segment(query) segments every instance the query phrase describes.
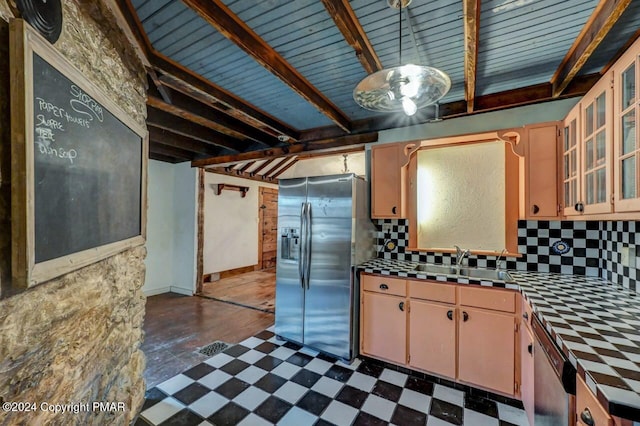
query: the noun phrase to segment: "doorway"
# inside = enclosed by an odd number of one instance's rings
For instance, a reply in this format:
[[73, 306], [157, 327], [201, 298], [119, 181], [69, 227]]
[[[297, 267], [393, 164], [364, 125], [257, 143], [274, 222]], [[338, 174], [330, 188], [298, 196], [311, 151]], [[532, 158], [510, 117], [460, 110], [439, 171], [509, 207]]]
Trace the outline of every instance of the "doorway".
[[262, 270], [271, 269], [275, 270], [277, 255], [277, 226], [278, 204], [278, 190], [273, 188], [259, 187], [259, 210], [258, 215], [259, 219], [258, 234], [258, 268]]

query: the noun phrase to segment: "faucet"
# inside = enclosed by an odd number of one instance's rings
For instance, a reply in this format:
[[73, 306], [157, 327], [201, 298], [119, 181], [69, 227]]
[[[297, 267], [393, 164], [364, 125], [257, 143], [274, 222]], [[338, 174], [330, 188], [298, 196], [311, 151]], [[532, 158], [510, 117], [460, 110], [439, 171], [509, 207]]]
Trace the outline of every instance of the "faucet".
[[459, 246], [455, 245], [456, 253], [456, 266], [459, 267], [461, 266], [464, 258], [469, 256], [469, 249], [462, 250]]
[[501, 267], [501, 263], [505, 262], [504, 261], [504, 258], [508, 250], [506, 248], [502, 250], [496, 261], [496, 270], [499, 270]]

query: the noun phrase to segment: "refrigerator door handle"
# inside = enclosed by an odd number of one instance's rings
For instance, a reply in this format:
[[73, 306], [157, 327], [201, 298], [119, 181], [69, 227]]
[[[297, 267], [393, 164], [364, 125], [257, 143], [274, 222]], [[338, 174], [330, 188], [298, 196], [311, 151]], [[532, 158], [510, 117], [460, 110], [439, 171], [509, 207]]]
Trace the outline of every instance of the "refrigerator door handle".
[[312, 250], [311, 238], [312, 234], [311, 226], [312, 220], [312, 207], [311, 203], [307, 202], [306, 215], [305, 221], [306, 223], [305, 232], [306, 230], [305, 252], [306, 256], [305, 263], [305, 268], [306, 276], [305, 280], [307, 289], [311, 288], [310, 287], [310, 270]]
[[298, 265], [298, 270], [302, 288], [304, 289], [305, 285], [304, 278], [305, 280], [305, 267], [306, 251], [305, 247], [306, 221], [306, 202], [301, 203], [300, 223], [300, 227], [301, 235], [299, 248]]

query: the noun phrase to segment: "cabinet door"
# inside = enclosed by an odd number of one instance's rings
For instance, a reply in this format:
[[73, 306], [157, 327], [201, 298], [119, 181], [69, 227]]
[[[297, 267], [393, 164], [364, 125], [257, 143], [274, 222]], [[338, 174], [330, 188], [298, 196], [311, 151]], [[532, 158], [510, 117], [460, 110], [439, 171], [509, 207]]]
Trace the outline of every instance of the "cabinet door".
[[614, 182], [615, 210], [621, 212], [636, 211], [640, 210], [640, 145], [636, 123], [640, 106], [636, 90], [638, 79], [638, 60], [637, 49], [633, 49], [622, 57], [614, 70], [617, 80], [614, 90], [614, 107], [616, 119], [616, 135], [614, 147]]
[[399, 364], [406, 364], [406, 298], [375, 293], [362, 292], [362, 308], [361, 319], [362, 323], [361, 350], [363, 354], [381, 358]]
[[399, 218], [403, 217], [402, 204], [402, 182], [401, 175], [403, 147], [401, 144], [391, 144], [378, 147], [372, 147], [371, 153], [372, 159], [372, 174], [371, 187], [372, 209], [371, 214], [372, 218]]
[[458, 352], [459, 353], [458, 376], [459, 380], [506, 394], [514, 396], [515, 360], [515, 320], [513, 315], [504, 314], [464, 307], [460, 308]]
[[534, 372], [533, 349], [534, 344], [533, 336], [526, 325], [524, 320], [520, 329], [521, 385], [521, 398], [530, 424], [534, 425]]
[[579, 141], [580, 115], [581, 105], [577, 104], [570, 112], [565, 119], [562, 138], [563, 138], [563, 151], [562, 178], [564, 214], [568, 216], [581, 214], [580, 208], [576, 208], [581, 201], [580, 156]]
[[559, 216], [558, 203], [558, 126], [554, 123], [547, 124], [527, 126], [527, 145], [525, 154], [526, 166], [525, 199], [527, 200], [525, 208], [525, 218], [530, 219], [555, 219]]
[[420, 301], [412, 299], [409, 317], [409, 336], [410, 366], [439, 375], [455, 379], [456, 353], [456, 343], [455, 306], [445, 305]]
[[589, 389], [583, 379], [579, 375], [576, 378], [576, 403], [577, 425], [580, 426], [594, 425], [601, 426], [612, 426], [612, 419], [607, 412], [598, 401], [596, 397]]
[[582, 142], [582, 200], [585, 214], [602, 213], [608, 213], [612, 211], [611, 187], [611, 169], [610, 165], [612, 140], [612, 78], [610, 74], [603, 76], [600, 80], [585, 96], [582, 101], [582, 132], [581, 136]]

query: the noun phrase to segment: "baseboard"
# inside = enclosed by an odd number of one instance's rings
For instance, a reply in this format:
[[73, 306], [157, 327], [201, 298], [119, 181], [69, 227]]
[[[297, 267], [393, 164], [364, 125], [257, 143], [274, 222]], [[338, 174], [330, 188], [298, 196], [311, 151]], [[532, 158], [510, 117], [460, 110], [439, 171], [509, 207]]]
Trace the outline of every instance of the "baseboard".
[[260, 269], [258, 264], [249, 266], [241, 267], [219, 272], [207, 274], [203, 275], [203, 282], [213, 282], [221, 280], [219, 279], [227, 278], [246, 273], [255, 271]]
[[194, 292], [193, 289], [188, 289], [181, 287], [175, 286], [171, 286], [170, 289], [171, 292], [174, 293], [190, 296], [193, 296]]
[[159, 288], [154, 288], [146, 290], [143, 289], [143, 292], [146, 297], [148, 297], [160, 294], [167, 293], [171, 291], [171, 287], [161, 287]]

